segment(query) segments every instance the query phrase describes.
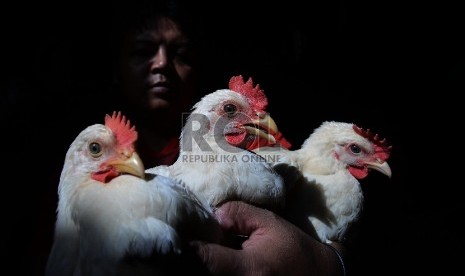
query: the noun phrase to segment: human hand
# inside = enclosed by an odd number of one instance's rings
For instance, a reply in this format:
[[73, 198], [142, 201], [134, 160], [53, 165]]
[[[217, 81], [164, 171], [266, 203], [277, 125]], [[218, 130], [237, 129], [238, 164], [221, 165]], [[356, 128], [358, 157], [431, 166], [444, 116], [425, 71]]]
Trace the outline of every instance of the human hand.
[[272, 212], [241, 202], [236, 201], [223, 204], [216, 213], [221, 224], [225, 231], [248, 237], [242, 244], [240, 249], [235, 249], [221, 245], [196, 241], [191, 243], [200, 258], [212, 275], [336, 275], [342, 275], [341, 264], [339, 258], [329, 246], [321, 243], [295, 226]]

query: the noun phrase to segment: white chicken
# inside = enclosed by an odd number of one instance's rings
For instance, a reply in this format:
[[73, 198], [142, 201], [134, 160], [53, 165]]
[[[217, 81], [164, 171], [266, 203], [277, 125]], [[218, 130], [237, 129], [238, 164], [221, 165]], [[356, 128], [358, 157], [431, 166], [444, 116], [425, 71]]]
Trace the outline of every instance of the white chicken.
[[228, 200], [241, 200], [267, 208], [275, 208], [281, 206], [284, 202], [284, 187], [282, 178], [258, 155], [246, 149], [252, 148], [258, 144], [264, 144], [256, 141], [261, 138], [266, 143], [277, 143], [272, 135], [277, 133], [276, 124], [266, 112], [267, 98], [258, 84], [254, 87], [251, 77], [246, 83], [240, 75], [230, 78], [229, 89], [221, 89], [206, 95], [194, 105], [193, 110], [182, 130], [180, 155], [174, 164], [167, 166], [157, 166], [146, 171], [171, 177], [186, 183], [198, 196], [204, 198], [213, 208]]
[[156, 261], [167, 256], [179, 256], [183, 251], [184, 243], [192, 239], [218, 241], [221, 236], [218, 224], [209, 206], [201, 202], [187, 189], [181, 184], [169, 178], [144, 173], [144, 167], [138, 155], [134, 150], [134, 143], [137, 138], [137, 132], [120, 112], [105, 116], [105, 125], [97, 124], [88, 127], [79, 134], [70, 146], [66, 155], [58, 189], [59, 198], [54, 240], [46, 268], [46, 275], [155, 275], [162, 270], [158, 265], [163, 261]]
[[291, 151], [278, 146], [272, 147], [262, 147], [254, 151], [266, 158], [284, 178], [289, 189], [286, 199], [285, 217], [303, 229], [310, 232], [323, 242], [329, 243], [333, 241], [343, 242], [350, 226], [357, 221], [362, 210], [364, 197], [359, 180], [365, 178], [371, 168], [391, 177], [391, 169], [386, 161], [390, 156], [391, 146], [386, 145], [386, 140], [380, 140], [378, 136], [362, 129], [351, 123], [335, 122], [324, 122], [305, 140], [300, 149]]

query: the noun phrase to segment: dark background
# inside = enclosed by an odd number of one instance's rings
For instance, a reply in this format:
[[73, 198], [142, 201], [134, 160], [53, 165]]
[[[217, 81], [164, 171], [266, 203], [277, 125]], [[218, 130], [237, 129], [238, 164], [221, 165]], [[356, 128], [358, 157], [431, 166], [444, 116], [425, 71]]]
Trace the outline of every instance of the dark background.
[[[220, 3], [213, 5], [200, 4], [198, 12], [206, 22], [205, 36], [210, 38], [211, 57], [206, 56], [204, 66], [214, 68], [209, 89], [224, 88], [232, 75], [250, 76], [264, 89], [269, 98], [269, 109], [281, 130], [296, 149], [322, 121], [331, 120], [353, 122], [377, 132], [394, 146], [389, 163], [394, 174], [391, 179], [375, 173], [362, 182], [366, 199], [360, 236], [350, 252], [351, 260], [348, 264], [351, 275], [382, 275], [406, 273], [440, 273], [446, 275], [462, 268], [465, 242], [461, 227], [464, 202], [461, 192], [461, 136], [463, 103], [457, 98], [465, 89], [464, 19], [458, 5], [445, 2], [428, 4], [399, 1], [340, 1], [305, 3], [298, 1], [261, 5], [239, 1]], [[0, 19], [2, 43], [0, 65], [2, 69], [1, 93], [2, 135], [5, 168], [2, 182], [2, 228], [7, 231], [3, 236], [7, 244], [5, 269], [12, 269], [10, 275], [41, 275], [53, 234], [58, 178], [68, 146], [81, 130], [104, 116], [105, 99], [100, 96], [110, 81], [111, 45], [109, 33], [112, 5], [97, 7], [93, 3], [76, 2], [63, 4], [40, 3], [30, 4], [18, 3], [2, 8]]]

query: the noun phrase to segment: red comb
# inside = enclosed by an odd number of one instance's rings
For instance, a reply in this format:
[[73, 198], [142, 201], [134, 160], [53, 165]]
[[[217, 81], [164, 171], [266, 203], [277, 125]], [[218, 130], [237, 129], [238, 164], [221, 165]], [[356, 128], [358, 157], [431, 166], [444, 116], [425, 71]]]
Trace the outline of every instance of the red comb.
[[242, 75], [234, 76], [230, 79], [229, 84], [229, 89], [245, 96], [248, 100], [251, 105], [256, 109], [261, 110], [265, 110], [268, 103], [267, 98], [264, 93], [264, 91], [260, 88], [258, 83], [254, 88], [252, 78], [249, 78], [247, 82], [244, 82]]
[[370, 129], [365, 130], [362, 128], [355, 125], [353, 125], [353, 128], [355, 132], [363, 137], [367, 138], [370, 141], [375, 145], [375, 155], [380, 159], [384, 161], [388, 159], [392, 148], [392, 146], [388, 145], [386, 141], [386, 139], [380, 139], [378, 134], [373, 134], [370, 130]]
[[131, 127], [129, 120], [126, 120], [125, 116], [120, 113], [122, 112], [118, 112], [114, 111], [111, 117], [108, 113], [105, 117], [105, 126], [112, 130], [116, 138], [118, 144], [123, 146], [132, 145], [137, 139], [138, 135], [134, 125]]

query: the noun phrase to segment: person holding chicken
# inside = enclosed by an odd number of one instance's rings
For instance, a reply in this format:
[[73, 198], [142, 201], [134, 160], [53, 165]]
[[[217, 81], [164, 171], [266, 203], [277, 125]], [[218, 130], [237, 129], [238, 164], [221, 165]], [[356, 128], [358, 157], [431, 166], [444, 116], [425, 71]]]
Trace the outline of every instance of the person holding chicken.
[[[183, 122], [183, 114], [187, 114], [195, 101], [200, 95], [200, 88], [203, 84], [203, 75], [197, 75], [202, 71], [199, 64], [200, 58], [196, 42], [196, 23], [190, 20], [193, 12], [180, 4], [187, 4], [168, 0], [147, 2], [140, 5], [122, 4], [117, 12], [116, 21], [117, 34], [115, 43], [118, 45], [115, 72], [115, 82], [120, 93], [117, 106], [111, 106], [109, 110], [122, 110], [139, 129], [139, 137], [137, 147], [142, 160], [147, 167], [172, 164], [177, 158], [179, 151], [179, 137]], [[243, 275], [258, 274], [263, 275], [289, 273], [297, 275], [341, 275], [345, 273], [340, 254], [333, 248], [340, 246], [336, 244], [331, 247], [320, 242], [270, 211], [241, 202], [228, 202], [219, 207], [218, 212], [223, 227], [229, 231], [248, 237], [238, 248], [232, 248], [218, 244], [208, 244], [193, 241], [192, 245], [210, 273], [214, 275]], [[124, 16], [117, 13], [123, 10]]]

